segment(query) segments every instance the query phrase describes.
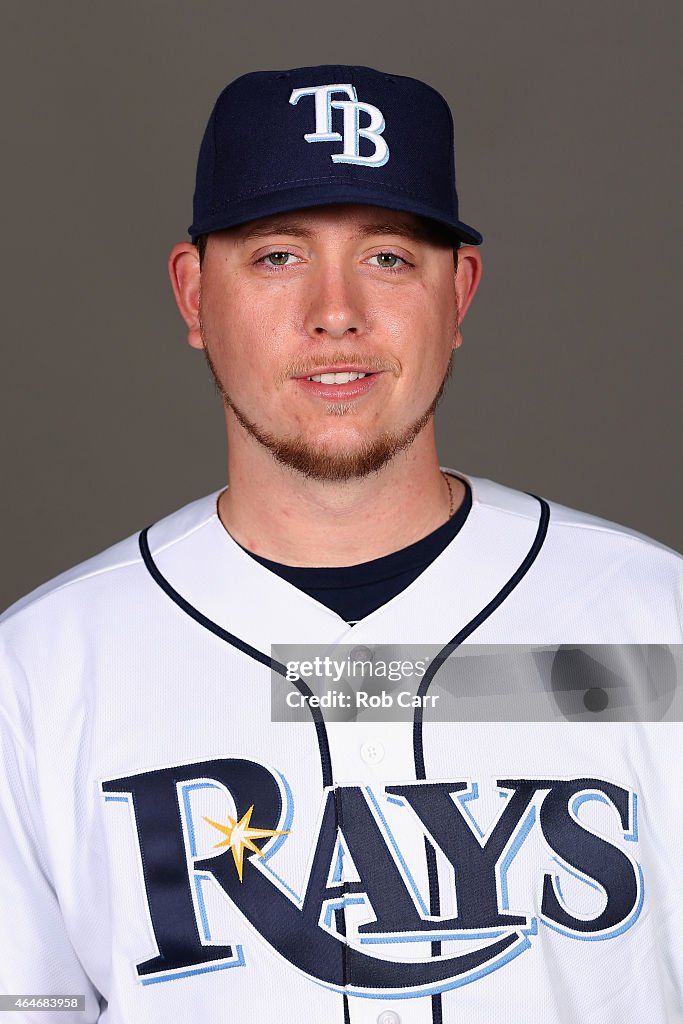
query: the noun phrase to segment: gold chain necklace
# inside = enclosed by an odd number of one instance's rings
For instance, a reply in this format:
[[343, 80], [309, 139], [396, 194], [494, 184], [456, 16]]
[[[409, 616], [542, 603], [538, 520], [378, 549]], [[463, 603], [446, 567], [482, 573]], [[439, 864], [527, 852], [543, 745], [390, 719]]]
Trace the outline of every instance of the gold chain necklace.
[[448, 518], [451, 519], [454, 513], [454, 500], [453, 493], [450, 481], [449, 476], [442, 471], [441, 470], [441, 475], [442, 475], [447, 485], [449, 494], [449, 513]]

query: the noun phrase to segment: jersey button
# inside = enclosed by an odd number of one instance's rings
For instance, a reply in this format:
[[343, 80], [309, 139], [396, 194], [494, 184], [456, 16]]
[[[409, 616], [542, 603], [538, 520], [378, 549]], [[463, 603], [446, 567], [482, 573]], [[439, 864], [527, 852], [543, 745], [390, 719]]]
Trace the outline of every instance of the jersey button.
[[384, 1010], [377, 1018], [377, 1024], [400, 1024], [400, 1018], [399, 1014], [391, 1010]]
[[[383, 760], [385, 752], [383, 745], [378, 741], [368, 741], [363, 744], [360, 749], [361, 758], [367, 764], [373, 766], [378, 764]], [[390, 1015], [383, 1024], [391, 1024], [395, 1017], [395, 1023], [398, 1022], [398, 1018], [395, 1014], [392, 1016], [393, 1011], [384, 1011]]]
[[353, 648], [350, 654], [352, 661], [368, 661], [372, 662], [374, 659], [374, 651], [366, 646], [358, 646]]

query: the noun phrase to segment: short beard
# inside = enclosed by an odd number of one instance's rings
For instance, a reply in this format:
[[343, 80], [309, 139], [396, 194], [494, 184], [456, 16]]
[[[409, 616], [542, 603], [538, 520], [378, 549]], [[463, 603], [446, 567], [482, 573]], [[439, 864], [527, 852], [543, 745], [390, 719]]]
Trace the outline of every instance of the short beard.
[[[278, 462], [312, 480], [331, 482], [339, 482], [362, 478], [379, 471], [401, 452], [409, 448], [431, 419], [442, 397], [452, 372], [454, 353], [451, 352], [447, 368], [437, 393], [427, 409], [405, 430], [396, 433], [384, 432], [373, 440], [363, 443], [356, 450], [341, 452], [331, 452], [319, 445], [312, 444], [301, 438], [290, 439], [278, 437], [262, 429], [245, 415], [235, 404], [223, 387], [204, 340], [204, 353], [218, 393], [245, 431], [273, 455]], [[347, 415], [350, 411], [348, 403], [329, 403], [326, 411], [333, 415]]]

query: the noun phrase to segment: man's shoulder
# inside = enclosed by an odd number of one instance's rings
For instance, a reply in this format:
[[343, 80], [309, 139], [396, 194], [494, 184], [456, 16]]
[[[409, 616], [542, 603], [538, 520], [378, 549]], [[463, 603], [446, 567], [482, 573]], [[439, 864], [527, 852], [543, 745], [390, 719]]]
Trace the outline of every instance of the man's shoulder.
[[469, 481], [472, 490], [474, 503], [494, 515], [498, 514], [503, 522], [510, 517], [520, 517], [541, 522], [544, 507], [547, 511], [546, 534], [552, 546], [586, 552], [601, 551], [615, 555], [620, 552], [631, 557], [669, 564], [683, 572], [683, 555], [664, 544], [632, 528], [544, 497], [536, 494], [515, 489], [488, 479], [459, 474]]
[[[24, 618], [34, 612], [48, 613], [51, 608], [63, 608], [65, 603], [86, 607], [94, 592], [125, 590], [137, 586], [137, 579], [147, 576], [140, 548], [140, 535], [142, 531], [138, 531], [45, 582], [9, 606], [0, 616], [0, 629], [20, 617]], [[215, 515], [217, 491], [185, 505], [154, 523], [155, 545], [158, 550], [178, 542]]]

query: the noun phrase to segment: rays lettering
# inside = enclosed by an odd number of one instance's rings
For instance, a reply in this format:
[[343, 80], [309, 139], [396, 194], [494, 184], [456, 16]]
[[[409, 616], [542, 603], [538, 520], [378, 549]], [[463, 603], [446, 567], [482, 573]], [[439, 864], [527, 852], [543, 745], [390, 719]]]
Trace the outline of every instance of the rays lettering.
[[[636, 793], [613, 782], [595, 778], [497, 778], [489, 783], [501, 806], [484, 831], [473, 810], [480, 796], [477, 780], [417, 781], [379, 786], [342, 785], [322, 791], [317, 827], [309, 837], [309, 867], [301, 892], [283, 875], [284, 847], [298, 831], [293, 798], [287, 779], [275, 769], [244, 758], [227, 758], [163, 768], [101, 783], [106, 802], [132, 804], [144, 882], [144, 895], [158, 955], [135, 964], [142, 985], [222, 968], [249, 966], [250, 928], [227, 944], [213, 941], [201, 887], [212, 882], [280, 957], [321, 985], [363, 996], [437, 993], [471, 982], [511, 961], [540, 940], [539, 923], [572, 939], [612, 939], [630, 927], [638, 917], [644, 898], [643, 872], [629, 849], [637, 849]], [[538, 872], [527, 905], [515, 905], [519, 868], [528, 846], [540, 843], [553, 870]], [[221, 819], [198, 810], [206, 792], [225, 799], [231, 810]], [[200, 850], [196, 837], [202, 828], [211, 830], [214, 841]], [[424, 943], [425, 956], [416, 956], [416, 943]]]

